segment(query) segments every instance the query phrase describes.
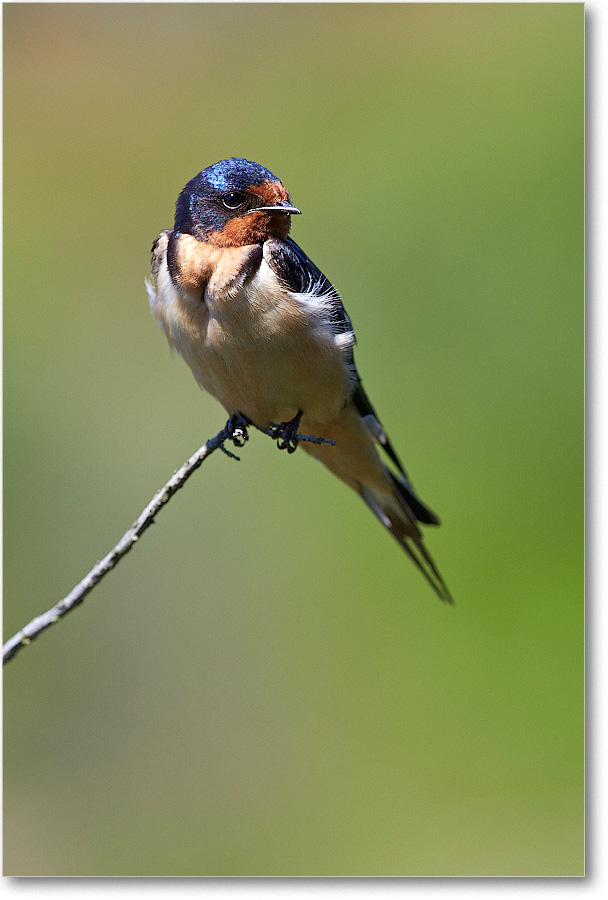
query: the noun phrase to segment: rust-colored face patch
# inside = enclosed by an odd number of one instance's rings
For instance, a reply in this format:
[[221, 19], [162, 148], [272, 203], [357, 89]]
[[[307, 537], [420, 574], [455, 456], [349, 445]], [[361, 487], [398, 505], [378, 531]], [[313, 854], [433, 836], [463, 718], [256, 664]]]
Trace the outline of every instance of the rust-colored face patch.
[[[204, 239], [217, 247], [238, 247], [263, 242], [272, 237], [286, 238], [290, 229], [290, 215], [279, 212], [267, 212], [254, 210], [244, 215], [230, 219], [221, 230], [213, 232]], [[283, 196], [278, 199], [288, 199]], [[277, 202], [277, 199], [268, 202]]]

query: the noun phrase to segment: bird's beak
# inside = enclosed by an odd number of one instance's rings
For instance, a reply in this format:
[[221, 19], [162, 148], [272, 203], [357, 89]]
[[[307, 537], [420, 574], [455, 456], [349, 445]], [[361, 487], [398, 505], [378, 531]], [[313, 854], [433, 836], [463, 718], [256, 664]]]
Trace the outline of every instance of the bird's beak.
[[278, 203], [268, 206], [257, 207], [249, 211], [251, 212], [264, 211], [288, 214], [301, 214], [300, 210], [286, 201], [279, 201]]

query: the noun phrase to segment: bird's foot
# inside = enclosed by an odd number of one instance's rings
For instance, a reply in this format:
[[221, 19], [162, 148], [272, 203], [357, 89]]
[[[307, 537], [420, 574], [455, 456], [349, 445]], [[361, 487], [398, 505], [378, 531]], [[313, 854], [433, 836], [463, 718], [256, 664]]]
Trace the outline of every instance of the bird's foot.
[[270, 435], [273, 439], [277, 441], [277, 447], [281, 450], [287, 450], [288, 453], [292, 453], [296, 450], [298, 443], [298, 430], [302, 414], [301, 409], [292, 420], [271, 426]]
[[228, 435], [228, 439], [233, 443], [235, 447], [242, 447], [249, 438], [247, 427], [253, 423], [245, 416], [239, 413], [233, 413], [227, 423], [226, 428]]

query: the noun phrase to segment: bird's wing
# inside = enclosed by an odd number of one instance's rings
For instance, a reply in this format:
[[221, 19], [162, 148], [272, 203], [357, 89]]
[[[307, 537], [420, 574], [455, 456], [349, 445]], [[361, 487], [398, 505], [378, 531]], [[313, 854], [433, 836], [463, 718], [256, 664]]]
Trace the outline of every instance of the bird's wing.
[[295, 294], [323, 298], [323, 311], [330, 319], [334, 331], [339, 334], [352, 335], [351, 346], [355, 342], [353, 326], [337, 291], [331, 282], [296, 243], [289, 237], [285, 239], [274, 239], [267, 242], [268, 252], [267, 259], [274, 272], [288, 289]]
[[297, 294], [323, 298], [324, 315], [328, 315], [336, 332], [353, 335], [353, 339], [349, 348], [350, 356], [349, 362], [354, 374], [354, 385], [351, 400], [376, 440], [398, 471], [397, 477], [387, 470], [396, 490], [407, 504], [417, 520], [426, 524], [439, 524], [439, 518], [417, 496], [400, 460], [389, 439], [363, 387], [355, 365], [352, 353], [354, 334], [353, 326], [338, 293], [330, 281], [297, 244], [290, 238], [267, 241], [267, 259], [273, 270], [290, 291]]
[[387, 435], [362, 385], [360, 379], [353, 395], [352, 400], [360, 415], [364, 418], [379, 444], [400, 473], [398, 477], [388, 470], [390, 476], [395, 488], [405, 501], [419, 522], [436, 525], [440, 524], [439, 518], [417, 495], [402, 464]]

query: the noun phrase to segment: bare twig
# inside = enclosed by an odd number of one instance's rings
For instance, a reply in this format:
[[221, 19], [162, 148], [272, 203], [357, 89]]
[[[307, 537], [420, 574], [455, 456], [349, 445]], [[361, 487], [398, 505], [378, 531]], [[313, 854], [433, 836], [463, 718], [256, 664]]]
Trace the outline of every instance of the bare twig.
[[[29, 644], [44, 631], [81, 603], [86, 596], [134, 545], [142, 534], [154, 521], [155, 517], [168, 501], [210, 454], [220, 448], [233, 458], [238, 459], [235, 455], [225, 449], [224, 443], [233, 439], [228, 424], [214, 437], [209, 440], [188, 460], [156, 494], [140, 515], [111, 551], [93, 567], [90, 571], [68, 595], [46, 612], [32, 620], [3, 645], [3, 665], [17, 654], [21, 648]], [[296, 435], [296, 441], [334, 444], [331, 440], [312, 436]], [[273, 430], [260, 429], [266, 434], [275, 437]]]

